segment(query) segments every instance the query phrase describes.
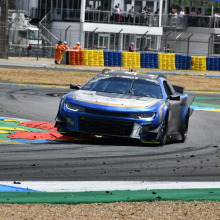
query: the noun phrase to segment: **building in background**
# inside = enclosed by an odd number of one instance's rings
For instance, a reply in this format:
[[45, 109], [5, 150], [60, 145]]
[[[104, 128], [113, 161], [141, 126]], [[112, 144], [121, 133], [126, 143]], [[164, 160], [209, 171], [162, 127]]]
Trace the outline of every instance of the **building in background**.
[[[120, 51], [124, 51], [128, 50], [129, 44], [133, 41], [135, 50], [140, 51], [167, 51], [166, 48], [169, 47], [169, 51], [189, 55], [200, 55], [211, 56], [220, 54], [220, 23], [219, 18], [214, 16], [214, 11], [220, 11], [219, 2], [210, 0], [147, 0], [143, 1], [131, 0], [93, 0], [89, 1], [73, 0], [9, 0], [9, 8], [12, 10], [21, 10], [27, 12], [30, 16], [32, 23], [39, 25], [42, 38], [46, 39], [49, 45], [54, 45], [58, 40], [67, 41], [69, 46], [73, 46], [77, 41], [81, 42], [82, 47], [86, 49], [98, 49]], [[180, 13], [181, 9], [185, 9], [185, 15], [181, 17]], [[120, 9], [113, 9], [117, 4]], [[142, 13], [141, 9], [145, 9], [146, 13]], [[134, 6], [133, 12], [129, 10]]]

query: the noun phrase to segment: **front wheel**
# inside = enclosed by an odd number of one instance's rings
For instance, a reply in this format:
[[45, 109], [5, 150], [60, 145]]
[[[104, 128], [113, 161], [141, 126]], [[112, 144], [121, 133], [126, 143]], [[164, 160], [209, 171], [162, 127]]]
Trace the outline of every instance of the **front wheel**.
[[166, 144], [167, 140], [167, 129], [168, 125], [167, 127], [168, 123], [167, 125], [167, 120], [165, 119], [162, 125], [160, 139], [159, 140], [159, 144], [160, 146], [164, 146]]
[[164, 146], [166, 144], [167, 140], [167, 135], [164, 131], [162, 135], [161, 136], [161, 140], [160, 138], [159, 144], [160, 146]]

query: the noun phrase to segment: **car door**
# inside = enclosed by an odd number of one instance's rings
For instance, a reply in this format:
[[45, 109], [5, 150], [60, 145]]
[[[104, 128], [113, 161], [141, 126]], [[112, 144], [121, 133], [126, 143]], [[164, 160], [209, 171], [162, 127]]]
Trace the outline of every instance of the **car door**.
[[176, 134], [178, 133], [181, 120], [181, 116], [182, 104], [180, 97], [176, 95], [176, 93], [172, 86], [167, 80], [163, 81], [164, 89], [167, 97], [166, 98], [166, 103], [168, 107], [169, 111], [168, 124], [167, 135], [171, 135]]

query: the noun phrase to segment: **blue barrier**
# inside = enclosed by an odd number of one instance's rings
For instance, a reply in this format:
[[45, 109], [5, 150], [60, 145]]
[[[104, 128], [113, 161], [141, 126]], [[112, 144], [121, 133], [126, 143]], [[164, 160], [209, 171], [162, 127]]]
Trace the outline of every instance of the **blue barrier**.
[[118, 67], [122, 65], [122, 54], [121, 52], [105, 51], [104, 52], [104, 64], [105, 66], [109, 66], [114, 67], [114, 66]]
[[206, 61], [207, 69], [207, 70], [214, 71], [219, 71], [220, 69], [220, 57], [207, 57]]
[[176, 69], [181, 70], [190, 70], [191, 68], [191, 57], [189, 56], [176, 54], [175, 57], [175, 59]]
[[[141, 52], [140, 57], [141, 68], [150, 68], [155, 69], [159, 68], [159, 66], [158, 53], [145, 52]], [[114, 51], [104, 51], [104, 64], [105, 66], [114, 67], [118, 67], [122, 66], [122, 52]], [[192, 65], [191, 56], [176, 54], [175, 57], [175, 65], [177, 70], [190, 70]], [[220, 57], [206, 57], [206, 69], [212, 71], [220, 71]]]
[[158, 55], [159, 54], [155, 53], [142, 52], [141, 55], [141, 68], [158, 68]]

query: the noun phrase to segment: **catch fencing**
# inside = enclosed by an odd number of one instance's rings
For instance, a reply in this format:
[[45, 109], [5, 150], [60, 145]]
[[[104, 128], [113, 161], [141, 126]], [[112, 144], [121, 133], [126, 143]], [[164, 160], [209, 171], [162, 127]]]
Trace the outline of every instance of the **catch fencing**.
[[28, 50], [28, 45], [24, 45], [10, 44], [7, 52], [7, 56], [10, 57], [27, 57], [44, 58], [54, 58], [54, 47], [52, 46], [32, 45], [32, 49], [30, 50]]

